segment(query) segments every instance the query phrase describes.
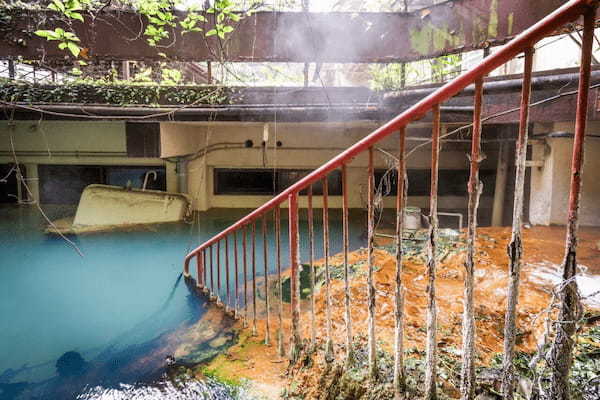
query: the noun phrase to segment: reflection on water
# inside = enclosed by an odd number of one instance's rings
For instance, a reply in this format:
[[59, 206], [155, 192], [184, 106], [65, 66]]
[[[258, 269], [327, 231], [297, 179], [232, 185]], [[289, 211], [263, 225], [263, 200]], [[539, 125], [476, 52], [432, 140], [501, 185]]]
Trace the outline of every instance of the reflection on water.
[[[45, 223], [33, 207], [1, 206], [0, 211], [0, 245], [3, 250], [0, 266], [0, 399], [68, 399], [80, 395], [84, 398], [194, 398], [221, 399], [227, 389], [211, 383], [174, 384], [164, 379], [166, 360], [175, 354], [180, 361], [192, 362], [220, 351], [233, 340], [233, 335], [224, 333], [228, 324], [211, 314], [202, 300], [191, 294], [181, 280], [182, 259], [189, 249], [205, 240], [246, 214], [248, 210], [216, 210], [199, 214], [199, 226], [191, 227], [185, 224], [170, 224], [134, 232], [117, 232], [71, 237], [86, 255], [82, 258], [60, 239], [42, 233]], [[332, 255], [341, 248], [339, 217], [332, 213], [331, 220]], [[70, 373], [57, 375], [56, 362], [68, 352], [76, 368]], [[71, 207], [44, 207], [52, 219], [75, 213]], [[362, 232], [352, 223], [351, 248], [362, 244]], [[262, 266], [262, 235], [257, 227], [257, 264]], [[282, 254], [287, 255], [286, 222], [282, 220]], [[268, 236], [269, 254], [273, 258], [273, 230], [271, 224]], [[320, 243], [322, 229], [317, 220], [315, 242]], [[275, 269], [274, 258], [268, 262], [271, 272]], [[302, 250], [307, 255], [308, 243], [302, 242]], [[160, 382], [149, 386], [138, 382]], [[323, 253], [317, 244], [316, 257]], [[360, 214], [351, 220], [360, 223]], [[305, 220], [300, 229], [306, 230]]]

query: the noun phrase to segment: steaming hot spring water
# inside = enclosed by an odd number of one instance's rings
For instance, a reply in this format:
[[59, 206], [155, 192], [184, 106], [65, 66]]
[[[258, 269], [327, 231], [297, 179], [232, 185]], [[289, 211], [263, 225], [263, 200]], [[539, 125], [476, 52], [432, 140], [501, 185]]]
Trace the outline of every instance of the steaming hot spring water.
[[[201, 319], [205, 311], [205, 301], [190, 293], [181, 276], [183, 258], [187, 251], [243, 216], [249, 210], [214, 210], [201, 214], [199, 228], [184, 223], [163, 225], [137, 231], [115, 232], [68, 237], [83, 251], [83, 258], [60, 237], [44, 234], [45, 221], [34, 207], [2, 206], [0, 210], [0, 245], [3, 251], [0, 263], [0, 399], [159, 399], [184, 399], [191, 398], [224, 399], [233, 398], [230, 389], [215, 382], [190, 382], [174, 385], [169, 378], [167, 365], [174, 359], [163, 350], [183, 332]], [[333, 215], [331, 222], [332, 255], [341, 250], [341, 222]], [[52, 219], [72, 215], [75, 210], [69, 207], [49, 206], [44, 208]], [[287, 255], [287, 224], [282, 220], [282, 254]], [[359, 215], [352, 218], [353, 232], [361, 232], [363, 219]], [[363, 238], [358, 234], [351, 238], [351, 248], [362, 246]], [[274, 255], [273, 231], [269, 233], [270, 258]], [[262, 267], [262, 247], [257, 247], [257, 265]], [[316, 243], [320, 243], [321, 226], [315, 224]], [[257, 228], [257, 243], [262, 243], [262, 235]], [[272, 258], [268, 263], [273, 271], [276, 263]], [[287, 258], [283, 257], [283, 265], [287, 265]]]

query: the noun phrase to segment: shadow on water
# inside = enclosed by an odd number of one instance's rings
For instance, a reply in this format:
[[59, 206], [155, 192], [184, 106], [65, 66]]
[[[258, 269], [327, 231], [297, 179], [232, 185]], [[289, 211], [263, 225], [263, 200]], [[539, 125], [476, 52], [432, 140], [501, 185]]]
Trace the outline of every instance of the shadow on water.
[[[186, 303], [190, 310], [190, 317], [174, 330], [165, 332], [150, 340], [121, 348], [118, 344], [143, 330], [168, 309], [177, 289], [183, 280], [180, 272], [168, 296], [158, 310], [126, 332], [109, 342], [98, 355], [88, 361], [78, 351], [68, 351], [57, 360], [31, 366], [25, 365], [17, 369], [8, 369], [0, 375], [0, 400], [67, 399], [195, 399], [199, 398], [216, 399], [234, 399], [232, 389], [211, 381], [202, 382], [182, 379], [180, 373], [181, 365], [176, 362], [171, 352], [184, 342], [184, 332], [202, 319], [208, 305], [196, 295], [190, 293], [186, 295]], [[39, 382], [11, 382], [12, 378], [27, 370], [47, 366], [54, 363], [57, 373], [55, 377]], [[93, 353], [95, 349], [91, 349], [83, 353]]]

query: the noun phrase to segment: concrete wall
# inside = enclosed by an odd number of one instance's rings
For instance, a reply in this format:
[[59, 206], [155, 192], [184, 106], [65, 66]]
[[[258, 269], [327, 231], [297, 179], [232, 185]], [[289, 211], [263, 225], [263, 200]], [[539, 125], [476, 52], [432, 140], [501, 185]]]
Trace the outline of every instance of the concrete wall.
[[[534, 224], [544, 225], [565, 224], [567, 220], [567, 212], [570, 180], [571, 176], [570, 169], [572, 154], [573, 138], [569, 137], [557, 138], [546, 138], [545, 143], [534, 145], [532, 160], [544, 160], [543, 167], [532, 167], [530, 220]], [[588, 137], [585, 143], [585, 149], [582, 192], [580, 211], [580, 224], [584, 226], [600, 226], [600, 182], [598, 175], [600, 168], [600, 138]], [[553, 132], [574, 132], [574, 126], [570, 123], [558, 123], [553, 126]], [[600, 135], [600, 123], [591, 123], [588, 127], [587, 135]]]
[[17, 153], [19, 163], [24, 164], [27, 170], [28, 183], [35, 199], [39, 200], [39, 194], [37, 176], [37, 166], [41, 164], [68, 165], [160, 166], [166, 167], [167, 191], [177, 191], [177, 181], [175, 173], [175, 165], [164, 161], [159, 158], [127, 158], [125, 122], [57, 121], [15, 121], [14, 128], [9, 128], [8, 121], [0, 121], [0, 163], [12, 163], [11, 129], [14, 149]]
[[[195, 210], [205, 210], [211, 208], [256, 208], [273, 196], [215, 195], [213, 189], [213, 172], [215, 168], [268, 168], [315, 169], [364, 137], [380, 124], [363, 122], [348, 124], [279, 123], [276, 128], [272, 123], [266, 127], [261, 123], [161, 123], [161, 139], [162, 157], [180, 156], [199, 152], [198, 157], [188, 163], [187, 183]], [[348, 166], [349, 204], [352, 209], [366, 207], [367, 155], [360, 155]], [[448, 145], [448, 149], [442, 151], [440, 169], [468, 169], [467, 156], [470, 147], [466, 144], [458, 148]], [[425, 146], [410, 157], [408, 167], [412, 169], [430, 169], [430, 146]], [[439, 199], [439, 209], [466, 209], [466, 196], [444, 196]], [[381, 143], [380, 147], [397, 154], [397, 135]], [[428, 196], [417, 197], [409, 197], [409, 205], [428, 208]], [[495, 153], [484, 160], [483, 168], [494, 169], [496, 164]], [[386, 168], [387, 164], [383, 156], [376, 151], [376, 168]], [[492, 197], [482, 197], [481, 210], [490, 210], [492, 205]], [[341, 207], [341, 196], [331, 196], [330, 207]], [[385, 207], [394, 207], [394, 197], [385, 198]], [[245, 140], [253, 140], [253, 148], [243, 148]], [[201, 156], [207, 144], [211, 150], [205, 159]], [[266, 152], [262, 149], [261, 142], [268, 135]], [[301, 196], [300, 205], [306, 207], [306, 199]], [[320, 205], [322, 200], [317, 196], [314, 201]], [[276, 146], [277, 141], [281, 141], [281, 147]], [[410, 142], [411, 147], [418, 143]]]

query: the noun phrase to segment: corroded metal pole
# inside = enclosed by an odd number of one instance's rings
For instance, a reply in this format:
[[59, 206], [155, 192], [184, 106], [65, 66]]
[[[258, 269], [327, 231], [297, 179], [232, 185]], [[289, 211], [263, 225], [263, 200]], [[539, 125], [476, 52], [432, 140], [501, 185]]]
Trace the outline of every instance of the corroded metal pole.
[[575, 333], [578, 321], [581, 317], [581, 307], [578, 295], [577, 283], [575, 279], [577, 264], [576, 254], [578, 241], [577, 237], [584, 157], [584, 146], [587, 115], [594, 30], [597, 2], [585, 15], [580, 69], [579, 89], [578, 93], [573, 147], [567, 229], [563, 267], [563, 280], [560, 295], [561, 302], [558, 320], [555, 325], [556, 329], [556, 336], [550, 352], [548, 360], [551, 371], [550, 386], [548, 392], [548, 398], [559, 400], [570, 400], [569, 379], [572, 362], [574, 342], [573, 337]]
[[465, 279], [462, 334], [463, 342], [461, 380], [461, 400], [472, 400], [475, 396], [475, 340], [474, 295], [475, 248], [477, 220], [477, 213], [481, 191], [481, 185], [479, 179], [479, 165], [482, 160], [480, 155], [481, 147], [481, 122], [483, 91], [483, 79], [479, 78], [475, 83], [474, 108], [472, 136], [472, 144], [470, 160], [470, 176], [468, 184], [468, 191], [469, 195], [468, 206], [467, 249], [465, 264]]
[[210, 281], [211, 279], [210, 295], [209, 297], [211, 301], [214, 301], [215, 295], [215, 291], [214, 270], [214, 263], [213, 246], [211, 245], [209, 249], [210, 249], [209, 253], [210, 257]]
[[325, 355], [325, 360], [328, 362], [332, 362], [334, 358], [333, 355], [332, 329], [331, 308], [331, 289], [329, 261], [330, 244], [329, 237], [328, 200], [328, 180], [327, 176], [322, 179], [323, 194], [322, 192], [323, 208], [323, 242], [325, 271], [325, 286], [326, 308], [326, 332]]
[[280, 238], [281, 234], [281, 211], [279, 205], [275, 209], [275, 225], [276, 247], [276, 255], [277, 275], [278, 283], [277, 281], [278, 303], [278, 328], [277, 337], [278, 353], [282, 358], [284, 355], [283, 320], [283, 303], [281, 265], [281, 242]]
[[394, 390], [396, 400], [401, 400], [405, 389], [405, 378], [403, 358], [404, 319], [404, 288], [402, 280], [402, 274], [403, 270], [402, 261], [403, 256], [402, 245], [404, 214], [406, 203], [406, 171], [405, 148], [406, 128], [402, 127], [399, 133], [399, 151], [397, 169], [396, 222], [396, 266], [395, 289], [395, 326]]
[[346, 366], [348, 367], [352, 364], [354, 356], [353, 353], [353, 339], [351, 313], [350, 284], [350, 275], [348, 258], [349, 248], [349, 234], [348, 193], [347, 170], [346, 164], [343, 164], [341, 169], [342, 177], [342, 197], [343, 238], [343, 259], [344, 263], [345, 307], [346, 342]]
[[203, 261], [203, 252], [197, 254], [196, 258], [197, 262], [197, 272], [196, 277], [197, 275], [197, 288], [202, 290], [204, 286], [203, 275], [204, 266]]
[[230, 283], [229, 260], [229, 236], [225, 236], [225, 264], [226, 286], [226, 301], [225, 308], [226, 312], [228, 312], [230, 308], [231, 303], [230, 292]]
[[238, 317], [239, 297], [239, 273], [238, 252], [238, 248], [237, 231], [233, 231], [234, 249], [234, 254], [235, 288], [234, 310], [234, 314], [236, 318]]
[[433, 108], [431, 171], [430, 210], [429, 222], [430, 222], [428, 242], [427, 282], [427, 298], [428, 302], [427, 315], [427, 332], [426, 353], [425, 376], [425, 399], [430, 400], [437, 399], [436, 383], [437, 369], [437, 310], [435, 285], [437, 264], [436, 255], [437, 251], [438, 229], [438, 217], [437, 213], [438, 201], [438, 171], [440, 144], [439, 142], [440, 132], [440, 105], [436, 104]]
[[252, 250], [251, 254], [252, 272], [252, 286], [253, 308], [253, 319], [252, 334], [254, 337], [257, 333], [257, 300], [256, 281], [257, 277], [256, 272], [256, 223], [253, 221], [251, 231], [251, 244]]
[[203, 262], [203, 275], [204, 273], [203, 280], [204, 284], [203, 287], [203, 291], [205, 294], [209, 292], [209, 288], [208, 283], [209, 281], [207, 263], [207, 250], [203, 248], [202, 252]]
[[516, 310], [518, 301], [521, 265], [522, 251], [522, 231], [523, 205], [525, 178], [529, 117], [529, 107], [531, 92], [531, 83], [534, 48], [528, 48], [525, 52], [525, 61], [521, 99], [519, 134], [516, 144], [516, 152], [515, 157], [516, 171], [512, 229], [511, 240], [507, 248], [509, 259], [509, 282], [504, 332], [504, 351], [502, 385], [502, 392], [504, 400], [513, 400], [515, 390], [515, 382], [513, 361], [516, 336]]
[[314, 259], [314, 221], [312, 197], [313, 193], [312, 184], [308, 188], [307, 196], [308, 206], [307, 212], [308, 216], [309, 253], [309, 264], [310, 272], [309, 270], [310, 286], [310, 304], [311, 326], [311, 349], [314, 349], [316, 345], [316, 326], [315, 303], [316, 302], [315, 295], [315, 282]]
[[221, 258], [220, 252], [221, 254], [221, 241], [218, 241], [217, 244], [216, 258], [217, 258], [216, 264], [217, 270], [217, 290], [216, 297], [217, 303], [218, 305], [222, 305], [221, 298], [221, 266], [220, 262]]
[[267, 216], [265, 215], [262, 219], [263, 252], [264, 277], [265, 293], [266, 322], [265, 335], [265, 345], [270, 345], [270, 326], [269, 293], [268, 265], [268, 253], [267, 230]]
[[300, 299], [299, 276], [300, 259], [299, 254], [299, 241], [298, 218], [298, 193], [292, 193], [289, 197], [289, 248], [291, 269], [290, 282], [292, 317], [292, 324], [291, 341], [290, 360], [292, 364], [298, 360], [301, 350], [300, 319]]
[[244, 295], [244, 327], [248, 327], [248, 284], [247, 280], [248, 276], [247, 267], [247, 228], [248, 227], [244, 226], [242, 232], [242, 248], [243, 274], [244, 278], [243, 282], [244, 290], [243, 289]]
[[368, 233], [368, 244], [367, 248], [368, 266], [367, 288], [368, 308], [368, 348], [369, 376], [372, 381], [376, 380], [378, 374], [378, 370], [376, 352], [375, 319], [376, 292], [374, 278], [374, 257], [373, 253], [374, 249], [374, 186], [373, 147], [369, 147], [368, 152], [368, 213], [367, 217]]

